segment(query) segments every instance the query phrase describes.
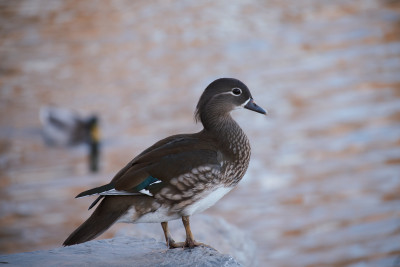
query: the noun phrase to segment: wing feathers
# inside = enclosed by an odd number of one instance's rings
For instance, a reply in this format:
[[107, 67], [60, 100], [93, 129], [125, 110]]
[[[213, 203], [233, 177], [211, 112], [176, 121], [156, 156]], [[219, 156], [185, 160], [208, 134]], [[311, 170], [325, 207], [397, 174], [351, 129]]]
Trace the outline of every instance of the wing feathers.
[[88, 210], [89, 210], [95, 206], [103, 197], [104, 199], [104, 196], [100, 196], [97, 198], [96, 199], [89, 207]]
[[148, 194], [144, 191], [157, 191], [167, 184], [173, 178], [185, 173], [191, 172], [194, 168], [204, 165], [212, 165], [219, 166], [222, 159], [217, 152], [217, 144], [203, 132], [190, 135], [176, 135], [161, 140], [142, 152], [117, 173], [109, 184], [94, 188], [80, 193], [76, 198], [93, 195], [100, 195], [91, 206], [92, 207], [105, 195], [131, 195], [143, 193]]
[[141, 170], [129, 169], [126, 173], [119, 178], [115, 183], [115, 189], [119, 191], [129, 191], [133, 189], [147, 179], [150, 175], [149, 173], [144, 170]]
[[114, 188], [114, 184], [112, 181], [111, 183], [98, 187], [85, 191], [77, 195], [76, 198], [80, 198], [82, 197], [94, 195], [98, 195], [98, 194], [103, 192], [106, 191], [110, 190]]

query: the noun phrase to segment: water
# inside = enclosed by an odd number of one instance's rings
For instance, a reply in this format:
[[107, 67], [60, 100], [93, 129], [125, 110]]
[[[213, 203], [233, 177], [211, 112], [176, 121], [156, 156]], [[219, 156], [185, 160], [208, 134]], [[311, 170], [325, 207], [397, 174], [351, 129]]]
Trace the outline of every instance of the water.
[[[270, 111], [268, 117], [242, 110], [235, 111], [233, 115], [249, 136], [253, 148], [252, 159], [248, 172], [237, 188], [207, 212], [220, 216], [244, 230], [258, 244], [260, 264], [274, 266], [396, 266], [400, 253], [400, 5], [395, 1], [361, 0], [357, 1], [310, 1], [229, 2], [221, 1], [144, 3], [128, 1], [104, 1], [101, 5], [80, 1], [73, 2], [55, 1], [0, 1], [0, 53], [1, 57], [0, 124], [0, 252], [7, 253], [30, 251], [59, 246], [69, 233], [88, 216], [87, 208], [92, 199], [72, 199], [76, 194], [88, 188], [108, 182], [115, 173], [134, 156], [159, 139], [171, 134], [196, 131], [202, 128], [193, 122], [194, 107], [202, 91], [213, 79], [221, 77], [237, 77], [248, 85], [257, 103]], [[84, 114], [97, 113], [101, 118], [103, 153], [100, 173], [94, 175], [87, 172], [85, 147], [67, 149], [46, 147], [41, 139], [38, 113], [41, 106], [51, 104], [75, 109]], [[102, 238], [111, 237], [121, 226], [114, 226]]]

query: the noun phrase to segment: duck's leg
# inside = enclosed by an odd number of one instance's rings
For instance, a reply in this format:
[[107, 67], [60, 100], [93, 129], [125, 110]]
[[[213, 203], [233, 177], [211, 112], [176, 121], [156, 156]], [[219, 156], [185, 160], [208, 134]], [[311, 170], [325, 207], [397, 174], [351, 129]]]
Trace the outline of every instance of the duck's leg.
[[168, 227], [168, 222], [162, 222], [161, 225], [163, 229], [165, 238], [166, 240], [167, 246], [172, 249], [175, 248], [186, 248], [184, 247], [193, 248], [199, 246], [204, 246], [211, 247], [207, 245], [202, 243], [196, 242], [193, 237], [193, 235], [191, 231], [190, 226], [189, 216], [183, 216], [182, 219], [183, 224], [185, 228], [186, 234], [186, 241], [184, 242], [175, 242], [170, 233]]
[[186, 240], [184, 244], [184, 247], [195, 248], [193, 247], [201, 246], [205, 246], [209, 247], [209, 246], [195, 241], [193, 235], [191, 231], [190, 226], [189, 216], [183, 216], [182, 219], [183, 224], [185, 228], [186, 234]]
[[171, 235], [169, 231], [168, 224], [168, 222], [161, 222], [161, 224], [164, 234], [166, 241], [167, 247], [172, 248], [184, 247], [183, 246], [183, 241], [182, 244], [178, 243], [175, 242]]

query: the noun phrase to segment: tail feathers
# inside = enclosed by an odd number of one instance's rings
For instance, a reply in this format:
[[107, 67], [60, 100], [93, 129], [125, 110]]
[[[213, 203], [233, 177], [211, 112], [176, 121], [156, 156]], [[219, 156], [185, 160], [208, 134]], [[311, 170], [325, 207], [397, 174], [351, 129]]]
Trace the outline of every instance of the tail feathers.
[[126, 197], [122, 196], [114, 196], [112, 197], [105, 197], [90, 217], [80, 226], [64, 241], [63, 246], [68, 246], [85, 242], [89, 241], [96, 238], [105, 231], [112, 225], [124, 214], [125, 214], [132, 204], [132, 201], [126, 201]]

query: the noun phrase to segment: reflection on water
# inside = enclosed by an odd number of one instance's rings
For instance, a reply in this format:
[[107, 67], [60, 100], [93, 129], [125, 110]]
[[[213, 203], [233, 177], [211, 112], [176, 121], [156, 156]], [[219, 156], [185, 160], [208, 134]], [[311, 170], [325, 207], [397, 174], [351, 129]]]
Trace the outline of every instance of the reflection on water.
[[[100, 5], [84, 1], [4, 1], [0, 3], [0, 74], [0, 173], [0, 248], [2, 253], [29, 251], [59, 246], [69, 233], [88, 216], [87, 208], [92, 199], [72, 199], [79, 191], [108, 182], [115, 172], [135, 155], [159, 139], [171, 134], [199, 130], [201, 126], [193, 124], [192, 115], [197, 99], [205, 86], [215, 78], [225, 76], [238, 77], [249, 86], [257, 103], [268, 109], [270, 114], [267, 118], [241, 110], [233, 112], [235, 117], [249, 135], [253, 147], [252, 160], [249, 170], [239, 187], [207, 212], [224, 218], [245, 230], [258, 243], [260, 263], [275, 266], [394, 266], [400, 254], [400, 7], [397, 1], [371, 0], [347, 1], [275, 1], [233, 4], [227, 1], [163, 3], [155, 5], [133, 1], [105, 1]], [[38, 114], [40, 107], [49, 104], [77, 109], [85, 115], [98, 113], [102, 121], [103, 152], [99, 174], [88, 174], [85, 146], [70, 149], [48, 148], [42, 143]], [[111, 237], [120, 226], [115, 226], [100, 238]]]

